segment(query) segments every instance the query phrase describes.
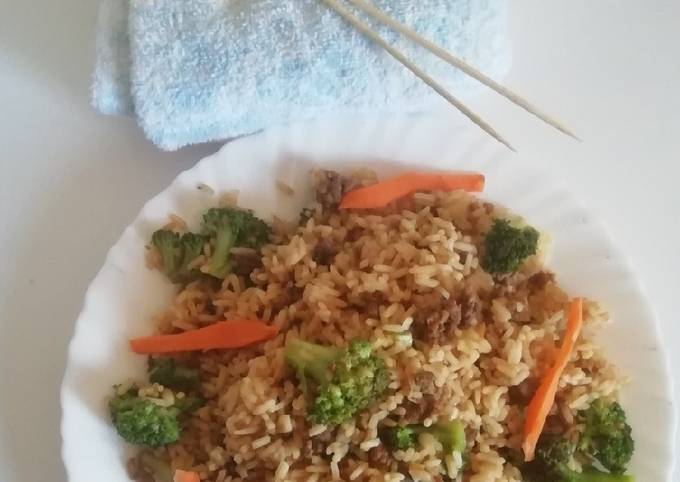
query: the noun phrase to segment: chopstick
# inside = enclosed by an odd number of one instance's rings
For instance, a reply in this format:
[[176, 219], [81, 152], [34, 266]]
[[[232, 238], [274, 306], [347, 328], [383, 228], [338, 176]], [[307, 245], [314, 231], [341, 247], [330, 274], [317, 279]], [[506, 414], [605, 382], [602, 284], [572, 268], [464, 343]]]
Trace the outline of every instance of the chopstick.
[[489, 124], [471, 110], [455, 97], [448, 92], [445, 88], [407, 58], [400, 52], [372, 30], [370, 26], [364, 22], [344, 7], [336, 0], [321, 0], [328, 6], [341, 16], [360, 32], [368, 37], [436, 92], [460, 111], [464, 115], [488, 134], [514, 152], [516, 152], [512, 145], [507, 141]]
[[363, 0], [347, 0], [352, 4], [391, 28], [432, 53], [441, 59], [458, 68], [512, 102], [559, 131], [573, 138], [578, 140], [577, 136], [561, 123], [542, 112], [528, 101], [487, 76], [473, 67], [432, 42], [421, 36], [416, 32], [398, 21], [374, 5]]

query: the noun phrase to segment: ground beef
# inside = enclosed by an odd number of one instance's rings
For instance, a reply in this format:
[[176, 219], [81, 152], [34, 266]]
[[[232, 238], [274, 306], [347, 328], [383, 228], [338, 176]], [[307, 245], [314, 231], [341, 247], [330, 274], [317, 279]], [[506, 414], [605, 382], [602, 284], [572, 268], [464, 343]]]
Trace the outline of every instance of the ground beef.
[[444, 338], [444, 334], [446, 325], [443, 319], [442, 313], [437, 310], [428, 310], [415, 313], [412, 328], [412, 333], [416, 339], [430, 344], [437, 343]]
[[457, 300], [451, 299], [447, 300], [439, 296], [438, 303], [433, 304], [426, 308], [420, 308], [414, 313], [413, 333], [416, 338], [429, 344], [435, 344], [443, 345], [449, 343], [452, 339], [455, 328], [458, 327], [462, 319], [462, 309]]
[[313, 260], [319, 265], [323, 265], [326, 266], [331, 264], [338, 250], [330, 240], [326, 239], [321, 239], [316, 245], [313, 250], [312, 255]]
[[[522, 273], [514, 273], [503, 278], [495, 280], [494, 287], [490, 294], [491, 301], [495, 298], [505, 298], [501, 302], [506, 306], [511, 313], [511, 318], [514, 323], [530, 323], [532, 320], [531, 315], [530, 298], [530, 294], [537, 290], [536, 285], [538, 283], [542, 284], [550, 278], [542, 275], [532, 282], [532, 278]], [[493, 318], [492, 313], [484, 313], [489, 316]]]
[[530, 277], [528, 281], [529, 285], [532, 290], [540, 290], [544, 289], [546, 285], [555, 281], [555, 277], [554, 273], [549, 272], [545, 271], [539, 271]]
[[357, 297], [353, 298], [350, 295], [350, 301], [361, 314], [369, 318], [378, 319], [379, 317], [379, 308], [386, 301], [380, 292], [374, 292], [372, 293], [363, 293]]
[[311, 459], [312, 456], [320, 454], [318, 453], [320, 452], [316, 449], [320, 448], [314, 443], [314, 438], [309, 438], [311, 439], [306, 440], [305, 445], [304, 443], [302, 454], [303, 452], [303, 457], [307, 459]]
[[450, 341], [453, 330], [458, 327], [463, 319], [463, 308], [461, 304], [456, 300], [450, 300], [443, 305], [444, 313], [448, 315], [447, 320], [448, 326], [446, 331], [447, 337], [447, 341]]
[[258, 251], [252, 250], [240, 250], [230, 255], [230, 264], [232, 272], [237, 275], [249, 278], [251, 273], [256, 269], [262, 266], [262, 255]]
[[563, 434], [569, 425], [564, 422], [561, 415], [551, 415], [546, 418], [545, 426], [544, 427], [543, 432], [547, 434]]
[[472, 201], [467, 205], [467, 209], [468, 213], [471, 213], [475, 211], [480, 207], [480, 203], [477, 201]]
[[305, 443], [303, 450], [304, 457], [310, 458], [314, 455], [319, 456], [323, 458], [327, 458], [326, 450], [327, 446], [331, 441], [332, 437], [332, 432], [328, 430], [323, 433], [314, 437], [309, 438]]
[[362, 235], [364, 231], [364, 229], [360, 227], [353, 227], [347, 231], [346, 238], [346, 240], [350, 242], [354, 242], [358, 240]]
[[388, 471], [392, 462], [392, 458], [388, 450], [382, 445], [382, 444], [372, 448], [368, 452], [368, 458], [370, 466], [384, 471]]
[[480, 318], [481, 310], [481, 303], [478, 295], [469, 289], [465, 289], [460, 296], [458, 301], [461, 313], [461, 325], [464, 327], [468, 327], [475, 326]]
[[521, 303], [522, 308], [520, 312], [516, 304], [516, 308], [512, 310], [512, 318], [513, 322], [520, 323], [527, 323], [531, 322], [531, 318], [529, 302], [528, 298], [525, 293], [523, 296], [516, 299], [516, 303]]
[[434, 292], [429, 293], [421, 294], [413, 294], [413, 304], [417, 310], [427, 310], [440, 305], [443, 301], [441, 294]]
[[349, 184], [348, 179], [335, 171], [327, 170], [321, 170], [316, 172], [316, 194], [315, 192], [316, 201], [321, 204], [324, 210], [332, 210], [336, 209], [340, 202], [345, 191]]
[[247, 480], [254, 482], [265, 482], [267, 479], [267, 469], [264, 467], [254, 467], [248, 471]]
[[413, 480], [410, 476], [409, 471], [409, 464], [403, 461], [398, 461], [397, 464], [397, 473], [404, 475], [406, 477], [401, 481], [404, 482], [413, 482]]
[[407, 424], [416, 423], [420, 423], [432, 414], [435, 404], [435, 396], [423, 393], [423, 397], [419, 400], [415, 401], [407, 400], [403, 405], [406, 411], [402, 418], [401, 422]]
[[550, 283], [555, 281], [555, 274], [547, 271], [540, 271], [527, 278], [525, 274], [517, 272], [499, 277], [495, 279], [494, 287], [492, 293], [492, 297], [510, 297], [515, 294], [527, 289], [531, 292], [542, 290]]
[[356, 467], [356, 463], [350, 463], [349, 458], [343, 458], [338, 465], [340, 476], [340, 480], [344, 481], [349, 480], [350, 476]]
[[529, 377], [517, 385], [509, 387], [508, 392], [508, 399], [511, 404], [524, 406], [528, 404], [532, 397], [538, 387], [539, 382], [537, 378]]
[[416, 374], [413, 378], [412, 383], [417, 386], [420, 392], [424, 394], [431, 395], [435, 395], [437, 391], [435, 384], [435, 379], [434, 375], [430, 372], [426, 371], [421, 371]]
[[281, 296], [274, 300], [271, 305], [272, 309], [276, 311], [279, 311], [286, 307], [291, 305], [298, 301], [302, 298], [303, 289], [296, 286], [293, 282], [289, 282], [284, 289], [284, 291]]
[[145, 471], [137, 456], [133, 458], [129, 459], [126, 465], [127, 472], [130, 479], [136, 482], [154, 482], [154, 476]]
[[230, 476], [235, 477], [238, 475], [237, 470], [236, 472], [237, 466], [235, 462], [234, 462], [232, 458], [231, 458], [225, 463], [224, 467], [224, 471], [225, 469], [227, 475], [232, 475]]
[[515, 293], [525, 282], [525, 275], [521, 273], [515, 272], [516, 273], [506, 274], [494, 278], [494, 286], [492, 292], [492, 298], [505, 297], [509, 297]]
[[292, 304], [302, 299], [303, 292], [304, 290], [291, 282], [287, 285], [285, 293], [286, 299], [290, 302], [287, 304]]

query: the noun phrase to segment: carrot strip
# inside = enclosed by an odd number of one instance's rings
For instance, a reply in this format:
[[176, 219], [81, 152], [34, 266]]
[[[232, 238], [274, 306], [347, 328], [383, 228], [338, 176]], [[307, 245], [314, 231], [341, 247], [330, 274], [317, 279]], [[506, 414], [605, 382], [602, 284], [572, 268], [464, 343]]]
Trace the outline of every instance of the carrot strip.
[[543, 429], [548, 415], [554, 403], [560, 377], [568, 363], [581, 330], [583, 322], [582, 309], [583, 302], [581, 298], [575, 298], [570, 302], [567, 325], [562, 343], [553, 364], [545, 374], [526, 411], [522, 443], [525, 461], [531, 461], [534, 457], [536, 445]]
[[245, 346], [272, 338], [279, 332], [277, 327], [255, 320], [230, 320], [216, 323], [205, 327], [177, 334], [148, 336], [130, 340], [130, 346], [133, 352], [140, 354], [147, 354], [217, 349], [239, 348]]
[[173, 482], [200, 482], [200, 478], [198, 473], [189, 471], [179, 470], [179, 469], [174, 472]]
[[398, 199], [419, 191], [446, 191], [463, 190], [473, 192], [481, 192], [484, 187], [485, 179], [482, 174], [461, 172], [439, 173], [407, 172], [375, 184], [353, 190], [345, 194], [340, 204], [340, 209], [369, 209], [383, 207]]

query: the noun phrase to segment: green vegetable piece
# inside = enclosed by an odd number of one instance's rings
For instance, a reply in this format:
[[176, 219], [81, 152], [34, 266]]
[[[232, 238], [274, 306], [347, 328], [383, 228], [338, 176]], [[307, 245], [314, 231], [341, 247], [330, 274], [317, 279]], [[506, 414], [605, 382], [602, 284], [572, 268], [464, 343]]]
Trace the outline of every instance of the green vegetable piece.
[[268, 242], [270, 235], [270, 228], [266, 223], [247, 211], [230, 208], [212, 208], [205, 213], [203, 219], [203, 233], [213, 241], [213, 251], [207, 265], [207, 273], [217, 278], [224, 279], [230, 270], [230, 252], [233, 247], [245, 247], [257, 249]]
[[341, 424], [351, 419], [357, 413], [379, 400], [385, 393], [389, 382], [386, 367], [383, 359], [373, 354], [371, 344], [365, 341], [353, 341], [346, 348], [329, 347], [298, 340], [292, 340], [287, 343], [285, 350], [286, 361], [295, 371], [303, 391], [310, 400], [308, 419], [314, 424]]
[[187, 232], [182, 235], [180, 241], [182, 248], [182, 260], [179, 272], [179, 278], [182, 282], [187, 283], [195, 280], [201, 277], [201, 273], [198, 268], [189, 268], [190, 264], [198, 257], [203, 254], [204, 246], [207, 240], [205, 236], [195, 233]]
[[160, 253], [162, 261], [162, 270], [169, 279], [174, 282], [178, 279], [182, 258], [182, 247], [179, 234], [168, 230], [162, 229], [154, 232], [151, 239], [151, 243]]
[[418, 424], [412, 424], [407, 426], [386, 428], [382, 432], [383, 441], [394, 450], [403, 450], [414, 446], [418, 435], [427, 433], [436, 438], [442, 445], [443, 450], [448, 453], [453, 452], [464, 452], [466, 448], [466, 442], [464, 429], [461, 423], [456, 421], [434, 423], [428, 427]]
[[445, 452], [463, 452], [466, 447], [466, 442], [464, 430], [462, 424], [457, 421], [451, 421], [449, 422], [440, 422], [433, 424], [429, 427], [423, 427], [418, 430], [419, 433], [428, 433], [435, 437], [442, 445]]
[[612, 473], [624, 473], [634, 451], [634, 442], [631, 427], [628, 425], [625, 412], [619, 403], [605, 403], [601, 398], [592, 403], [588, 410], [584, 414], [583, 418], [585, 425], [585, 429], [579, 440], [578, 450], [596, 460]]
[[510, 222], [506, 220], [496, 219], [484, 240], [484, 253], [481, 259], [481, 267], [490, 274], [503, 274], [516, 271], [527, 257], [536, 254], [538, 245], [539, 235], [538, 231], [529, 226], [522, 228], [513, 227]]
[[387, 446], [394, 450], [406, 450], [416, 445], [416, 432], [409, 426], [404, 426], [402, 427], [391, 427], [382, 431], [381, 437]]
[[138, 397], [133, 389], [122, 395], [117, 396], [110, 400], [109, 405], [110, 412], [113, 423], [121, 437], [128, 442], [137, 445], [155, 448], [175, 442], [179, 439], [180, 429], [179, 418], [180, 410], [175, 407], [162, 407], [149, 400]]
[[198, 389], [200, 382], [199, 370], [190, 368], [177, 363], [175, 359], [168, 357], [163, 357], [159, 358], [150, 358], [149, 363], [150, 364], [149, 377], [151, 383], [157, 383], [171, 389], [185, 392]]
[[164, 229], [160, 229], [153, 233], [150, 243], [160, 251], [163, 266], [162, 270], [167, 277], [174, 283], [187, 283], [199, 278], [202, 275], [198, 269], [189, 269], [189, 266], [192, 261], [202, 254], [206, 238], [202, 235], [191, 233], [186, 233], [180, 236], [178, 233]]
[[180, 418], [184, 415], [192, 412], [202, 405], [203, 401], [200, 397], [192, 396], [186, 396], [182, 398], [175, 398], [175, 403], [170, 406], [161, 406], [148, 399], [139, 397], [137, 388], [133, 387], [122, 395], [116, 394], [109, 402], [109, 409], [112, 421], [117, 431], [122, 438], [131, 444], [153, 448], [159, 447], [176, 442], [179, 438], [181, 430]]
[[245, 247], [253, 249], [259, 249], [269, 241], [271, 234], [271, 229], [267, 223], [257, 217], [249, 211], [244, 211], [243, 222], [236, 241], [236, 246], [241, 247]]
[[603, 472], [591, 466], [585, 466], [583, 472], [576, 472], [569, 467], [569, 463], [575, 452], [575, 444], [561, 436], [542, 436], [536, 450], [535, 460], [522, 466], [522, 473], [525, 479], [531, 482], [634, 482], [634, 476]]

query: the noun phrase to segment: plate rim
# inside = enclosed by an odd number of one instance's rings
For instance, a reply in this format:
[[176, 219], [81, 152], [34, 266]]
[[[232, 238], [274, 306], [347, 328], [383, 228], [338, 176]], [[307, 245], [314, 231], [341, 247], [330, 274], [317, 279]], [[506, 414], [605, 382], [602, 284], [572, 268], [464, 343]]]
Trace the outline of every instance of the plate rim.
[[[185, 179], [202, 172], [207, 171], [223, 157], [228, 156], [230, 151], [245, 142], [254, 142], [259, 139], [270, 138], [280, 141], [280, 146], [285, 146], [293, 132], [300, 137], [300, 131], [304, 131], [313, 124], [318, 128], [320, 123], [302, 122], [291, 125], [273, 128], [234, 140], [225, 144], [216, 152], [202, 159], [193, 166], [180, 172], [167, 187], [146, 201], [131, 223], [126, 226], [121, 235], [107, 252], [103, 264], [87, 287], [82, 306], [74, 325], [73, 334], [68, 346], [66, 366], [60, 390], [61, 419], [60, 430], [62, 441], [61, 454], [69, 481], [73, 480], [69, 461], [70, 457], [68, 437], [69, 423], [72, 408], [69, 404], [68, 398], [72, 393], [71, 383], [75, 368], [73, 358], [75, 342], [82, 331], [93, 303], [94, 293], [106, 270], [114, 264], [114, 258], [127, 238], [138, 233], [140, 224], [146, 223], [150, 207], [165, 198], [172, 198]], [[661, 446], [664, 458], [668, 465], [665, 471], [666, 479], [670, 481], [676, 464], [675, 450], [678, 419], [673, 389], [674, 382], [671, 375], [669, 349], [663, 341], [660, 320], [643, 281], [636, 276], [629, 258], [611, 235], [605, 222], [595, 213], [587, 209], [581, 200], [546, 169], [535, 163], [525, 163], [524, 167], [530, 169], [549, 181], [555, 192], [560, 193], [571, 206], [587, 216], [586, 224], [595, 231], [610, 251], [636, 294], [642, 310], [649, 314], [647, 323], [653, 327], [653, 336], [660, 351], [658, 369], [665, 383], [663, 389], [664, 401], [668, 403], [667, 415], [670, 419], [669, 441]], [[413, 122], [415, 117], [419, 117], [418, 123], [438, 116], [403, 116], [392, 120], [378, 119], [368, 119], [358, 121], [369, 126], [379, 123], [382, 127], [386, 122], [407, 123]], [[347, 120], [336, 121], [330, 120], [321, 123], [321, 127], [348, 124]], [[469, 126], [460, 126], [455, 128], [466, 130]], [[350, 124], [353, 128], [357, 123], [351, 120]]]

